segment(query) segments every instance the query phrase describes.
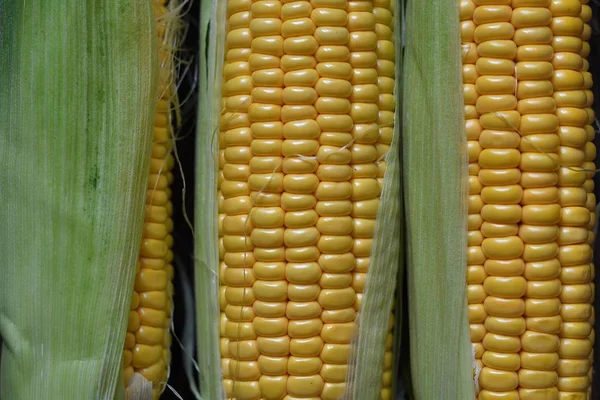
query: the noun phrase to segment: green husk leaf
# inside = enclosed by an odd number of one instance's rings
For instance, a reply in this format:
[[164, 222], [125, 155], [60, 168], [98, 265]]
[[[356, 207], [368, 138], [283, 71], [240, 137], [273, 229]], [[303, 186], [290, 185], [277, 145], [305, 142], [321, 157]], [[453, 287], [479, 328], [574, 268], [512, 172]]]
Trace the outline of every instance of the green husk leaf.
[[208, 400], [224, 398], [221, 369], [219, 323], [220, 319], [219, 298], [218, 210], [217, 197], [218, 161], [218, 131], [220, 111], [222, 71], [225, 39], [226, 5], [224, 1], [212, 0], [201, 2], [200, 22], [199, 102], [196, 141], [195, 221], [195, 275], [198, 361], [200, 378], [200, 388], [201, 398]]
[[0, 34], [0, 186], [0, 332], [3, 342], [0, 370], [0, 398], [15, 400], [48, 399], [112, 399], [124, 394], [121, 372], [121, 357], [141, 237], [157, 81], [156, 35], [150, 2], [133, 0], [109, 1], [0, 0], [2, 23]]
[[468, 328], [466, 290], [466, 233], [468, 182], [461, 74], [461, 52], [459, 31], [458, 4], [455, 0], [440, 0], [427, 2], [408, 0], [406, 11], [406, 38], [404, 58], [403, 160], [407, 234], [407, 255], [411, 372], [414, 397], [421, 400], [446, 398], [466, 400], [473, 398], [472, 354]]
[[[347, 376], [347, 388], [343, 398], [350, 400], [378, 400], [381, 396], [381, 392], [385, 350], [385, 345], [393, 302], [402, 298], [396, 294], [402, 291], [402, 280], [404, 265], [403, 205], [401, 163], [401, 139], [400, 135], [401, 119], [402, 52], [402, 34], [401, 23], [404, 11], [400, 0], [394, 2], [396, 70], [395, 92], [396, 101], [394, 132], [391, 146], [385, 160], [387, 164], [374, 235], [369, 267], [363, 299], [357, 321], [358, 328], [357, 333], [351, 344], [351, 350]], [[399, 356], [400, 326], [402, 319], [402, 304], [397, 302], [394, 312], [395, 358]], [[397, 388], [394, 381], [393, 392]]]

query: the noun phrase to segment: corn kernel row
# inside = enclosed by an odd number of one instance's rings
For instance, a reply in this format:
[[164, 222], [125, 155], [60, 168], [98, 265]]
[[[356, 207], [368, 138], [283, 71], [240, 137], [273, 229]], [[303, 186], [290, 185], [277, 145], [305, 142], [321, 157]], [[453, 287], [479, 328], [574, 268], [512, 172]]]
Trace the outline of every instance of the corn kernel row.
[[[585, 57], [582, 69], [584, 76], [584, 87], [586, 90], [586, 111], [590, 117], [585, 129], [589, 134], [585, 149], [585, 157], [584, 168], [586, 171], [586, 181], [584, 184], [587, 194], [586, 207], [590, 212], [590, 219], [588, 225], [588, 237], [587, 244], [591, 246], [593, 251], [593, 244], [595, 240], [595, 235], [594, 231], [597, 222], [596, 207], [596, 198], [594, 192], [594, 183], [593, 178], [596, 167], [595, 161], [596, 157], [596, 148], [593, 142], [595, 131], [591, 124], [595, 118], [593, 110], [591, 106], [593, 102], [593, 94], [590, 89], [592, 85], [592, 78], [589, 72], [589, 63]], [[595, 310], [593, 306], [595, 294], [595, 286], [594, 281], [595, 267], [592, 261], [589, 265], [590, 270], [589, 287], [591, 294], [587, 299], [590, 304], [591, 314], [586, 329], [589, 329], [588, 339], [591, 345], [591, 349], [588, 357], [589, 367], [587, 375], [589, 385], [587, 391], [588, 398], [591, 398], [593, 370], [595, 335], [594, 325], [595, 321]], [[590, 23], [592, 16], [592, 11], [588, 1], [581, 1], [582, 7], [580, 16], [584, 24], [581, 37], [584, 56], [590, 52], [589, 41], [592, 31]], [[565, 363], [565, 366], [570, 367], [568, 359]], [[585, 364], [585, 360], [582, 360], [581, 364]], [[584, 285], [583, 289], [588, 290]], [[562, 376], [559, 370], [559, 377]]]
[[480, 249], [483, 238], [479, 229], [482, 223], [480, 214], [481, 210], [480, 184], [477, 177], [480, 169], [478, 159], [481, 148], [478, 139], [481, 132], [478, 113], [475, 105], [478, 97], [476, 86], [478, 75], [476, 64], [478, 56], [473, 34], [475, 27], [473, 20], [475, 5], [471, 0], [459, 2], [460, 27], [463, 61], [462, 74], [465, 109], [465, 131], [467, 139], [469, 162], [469, 182], [468, 233], [467, 240], [468, 246], [467, 293], [469, 308], [469, 318], [471, 338], [475, 351], [475, 357], [478, 367], [482, 367], [483, 346], [482, 341], [487, 331], [484, 324], [483, 303], [485, 299], [485, 292], [482, 285], [487, 275], [483, 265]]
[[[247, 358], [239, 355], [245, 351], [255, 355], [256, 351], [254, 343], [250, 342], [255, 336], [251, 320], [245, 315], [251, 302], [252, 270], [252, 253], [247, 252], [248, 235], [247, 224], [250, 201], [248, 185], [249, 171], [248, 165], [251, 139], [248, 109], [252, 86], [248, 58], [250, 54], [249, 12], [247, 8], [235, 18], [229, 18], [226, 57], [223, 73], [223, 112], [221, 118], [220, 129], [222, 156], [222, 179], [220, 187], [222, 203], [219, 209], [223, 218], [221, 224], [222, 238], [220, 251], [223, 261], [220, 268], [221, 282], [221, 331], [224, 337], [222, 341], [222, 366], [223, 382], [226, 393], [231, 397], [236, 375], [244, 374], [244, 370], [240, 371], [239, 362]], [[228, 2], [228, 16], [232, 6], [236, 7], [235, 2]], [[245, 390], [244, 382], [236, 387]], [[254, 362], [257, 357], [251, 357]]]
[[[519, 130], [521, 137], [521, 169], [523, 176], [531, 178], [523, 185], [523, 211], [520, 234], [525, 243], [523, 258], [525, 262], [524, 278], [528, 281], [524, 297], [525, 309], [526, 331], [522, 339], [521, 365], [519, 371], [519, 393], [522, 399], [544, 396], [555, 399], [557, 392], [556, 386], [557, 378], [556, 370], [558, 341], [557, 335], [561, 320], [557, 314], [560, 303], [561, 282], [558, 278], [560, 263], [557, 257], [558, 220], [561, 208], [558, 202], [557, 180], [558, 154], [557, 118], [554, 114], [556, 106], [551, 96], [553, 92], [552, 78], [551, 17], [550, 10], [544, 6], [534, 8], [525, 3], [513, 9], [513, 20], [516, 30], [514, 40], [517, 45], [517, 84], [518, 110], [521, 115]], [[525, 341], [525, 334], [531, 340]]]
[[593, 229], [595, 201], [593, 194], [587, 194], [593, 190], [592, 173], [582, 172], [581, 168], [595, 169], [595, 147], [591, 142], [595, 133], [590, 124], [593, 120], [593, 114], [589, 108], [593, 100], [591, 90], [591, 76], [588, 71], [589, 65], [586, 58], [590, 54], [588, 41], [591, 30], [584, 20], [586, 14], [591, 16], [589, 6], [572, 1], [562, 1], [551, 4], [554, 58], [554, 72], [553, 79], [559, 122], [560, 154], [559, 184], [561, 210], [559, 242], [559, 256], [562, 264], [561, 277], [563, 284], [561, 295], [561, 315], [563, 322], [560, 332], [559, 361], [557, 371], [559, 376], [557, 386], [561, 396], [565, 398], [574, 393], [579, 393], [583, 397], [590, 394], [593, 329], [589, 321], [593, 314], [591, 303], [593, 295], [591, 280], [593, 270], [591, 245], [593, 236], [588, 229]]

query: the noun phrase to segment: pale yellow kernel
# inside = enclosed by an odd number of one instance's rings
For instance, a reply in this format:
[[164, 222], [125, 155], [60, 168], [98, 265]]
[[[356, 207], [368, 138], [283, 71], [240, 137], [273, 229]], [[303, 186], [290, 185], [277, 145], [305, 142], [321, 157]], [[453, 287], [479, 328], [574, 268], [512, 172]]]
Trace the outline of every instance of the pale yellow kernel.
[[526, 318], [527, 329], [529, 329], [533, 331], [556, 334], [560, 332], [562, 322], [562, 318], [558, 315], [549, 316], [531, 317]]
[[482, 218], [486, 221], [491, 222], [502, 224], [511, 224], [518, 223], [521, 219], [521, 206], [512, 204], [508, 205], [496, 204], [486, 204], [482, 209], [481, 214]]
[[477, 26], [474, 33], [474, 41], [479, 44], [488, 40], [508, 40], [512, 39], [515, 33], [515, 29], [511, 23], [507, 22], [497, 22], [495, 23], [487, 23]]
[[[482, 128], [486, 129], [499, 130], [506, 130], [513, 131], [520, 126], [520, 122], [521, 116], [518, 111], [502, 111], [500, 112], [490, 113], [482, 115], [479, 119], [479, 122]], [[514, 70], [514, 65], [509, 66]]]
[[475, 61], [477, 72], [481, 75], [513, 75], [515, 70], [515, 63], [510, 60], [495, 58], [480, 57]]
[[469, 304], [468, 307], [468, 315], [469, 323], [482, 323], [486, 320], [487, 314], [483, 305], [484, 304]]
[[252, 321], [255, 315], [251, 307], [247, 306], [239, 306], [235, 305], [227, 304], [225, 308], [225, 315], [228, 320], [236, 322], [247, 322]]
[[259, 400], [261, 397], [261, 393], [259, 383], [258, 381], [240, 381], [236, 380], [232, 387], [232, 397], [237, 400]]
[[480, 246], [484, 238], [480, 230], [476, 230], [472, 231], [469, 231], [467, 235], [467, 242], [468, 246]]
[[591, 250], [589, 245], [585, 244], [580, 244], [576, 245], [565, 246], [561, 247], [559, 254], [559, 259], [564, 266], [586, 264], [591, 258]]
[[312, 319], [317, 317], [322, 313], [322, 309], [318, 302], [314, 301], [309, 302], [288, 302], [286, 309], [286, 315], [289, 319], [293, 320]]
[[558, 350], [558, 353], [561, 358], [587, 358], [590, 353], [592, 349], [591, 342], [587, 339], [562, 338], [560, 341], [560, 346]]
[[480, 246], [469, 246], [467, 252], [467, 260], [468, 264], [481, 264], [485, 261], [486, 257], [482, 250]]
[[488, 316], [485, 321], [484, 325], [487, 331], [498, 334], [503, 335], [520, 335], [525, 332], [526, 327], [526, 323], [524, 318], [518, 317], [508, 318], [504, 317]]
[[533, 370], [552, 371], [556, 369], [558, 365], [559, 361], [558, 354], [554, 353], [540, 353], [520, 352], [521, 363], [521, 367], [525, 369]]
[[324, 273], [321, 277], [319, 281], [319, 285], [324, 289], [341, 289], [351, 285], [352, 281], [352, 274], [348, 273], [349, 274], [338, 274]]
[[483, 364], [488, 367], [500, 370], [509, 371], [518, 371], [520, 367], [520, 359], [518, 354], [503, 353], [487, 351], [483, 355], [482, 360]]
[[526, 279], [535, 281], [536, 280], [543, 280], [557, 278], [560, 274], [560, 262], [556, 259], [552, 259], [550, 260], [534, 262], [530, 262], [525, 265], [525, 270], [524, 275]]
[[162, 310], [166, 309], [166, 306], [168, 297], [166, 291], [163, 290], [159, 291], [155, 291], [143, 292], [139, 293], [139, 305], [142, 307], [158, 310]]
[[560, 275], [561, 281], [565, 284], [570, 284], [587, 283], [591, 278], [591, 270], [589, 265], [584, 265], [582, 266], [575, 266], [562, 268]]
[[487, 274], [482, 266], [469, 266], [467, 270], [467, 280], [469, 284], [474, 284], [483, 283], [483, 282], [487, 276]]
[[134, 332], [139, 328], [140, 324], [140, 319], [139, 314], [135, 311], [130, 311], [128, 315], [128, 324], [127, 331], [130, 332]]
[[489, 238], [484, 240], [482, 244], [482, 250], [487, 258], [502, 259], [511, 259], [520, 257], [524, 249], [524, 244], [520, 237], [516, 236], [509, 236], [511, 237], [499, 238]]
[[476, 8], [476, 7], [475, 3], [471, 0], [461, 0], [459, 4], [459, 11], [460, 21], [464, 20], [471, 19]]
[[259, 379], [260, 392], [265, 400], [269, 400], [282, 399], [287, 392], [287, 376], [274, 376], [262, 375]]
[[575, 376], [583, 376], [589, 371], [590, 367], [590, 361], [586, 359], [563, 359], [558, 360], [557, 364], [558, 366], [557, 371], [560, 376], [566, 376], [570, 375]]
[[510, 6], [504, 5], [486, 5], [475, 8], [473, 12], [472, 18], [474, 22], [478, 25], [489, 23], [498, 22], [509, 22], [511, 19], [512, 10]]
[[513, 39], [517, 45], [532, 44], [550, 44], [552, 40], [553, 36], [553, 31], [548, 27], [545, 26], [541, 27], [532, 27], [517, 29], [515, 32]]
[[351, 253], [347, 253], [343, 254], [323, 254], [318, 258], [318, 262], [323, 271], [334, 273], [341, 273], [350, 271], [354, 267], [355, 261], [355, 256]]
[[555, 240], [557, 239], [559, 234], [559, 230], [558, 226], [554, 225], [549, 225], [545, 226], [539, 225], [530, 225], [522, 224], [519, 228], [519, 237], [526, 243], [543, 243]]
[[[528, 99], [534, 99], [540, 97], [548, 97], [552, 95], [553, 91], [553, 86], [550, 80], [527, 80], [525, 81], [519, 81], [516, 85], [516, 95], [519, 100]], [[550, 106], [553, 112], [554, 110], [554, 104], [551, 104]], [[548, 118], [552, 118], [552, 115], [545, 117]]]
[[540, 7], [541, 8], [519, 8], [514, 10], [512, 16], [511, 23], [517, 28], [519, 28], [548, 25], [552, 19], [552, 14], [549, 9]]
[[135, 372], [134, 368], [130, 365], [126, 367], [123, 372], [124, 378], [124, 380], [126, 383], [131, 381], [132, 378]]
[[497, 370], [485, 366], [481, 371], [479, 377], [479, 384], [483, 389], [503, 391], [509, 391], [518, 387], [518, 377], [516, 372]]
[[132, 362], [133, 356], [132, 351], [128, 350], [124, 350], [123, 353], [122, 362], [122, 366], [125, 367], [130, 366]]
[[487, 296], [484, 302], [486, 312], [494, 316], [507, 317], [517, 317], [523, 315], [525, 308], [525, 303], [522, 299], [518, 298], [512, 299], [508, 299], [497, 297], [491, 296]]
[[479, 163], [483, 168], [504, 169], [513, 168], [519, 165], [520, 157], [520, 152], [515, 149], [484, 149], [479, 155]]
[[487, 294], [482, 285], [468, 285], [467, 288], [467, 299], [469, 304], [475, 304], [483, 302]]
[[[532, 114], [544, 114], [542, 113], [550, 114], [555, 112], [556, 108], [556, 102], [552, 97], [548, 96], [528, 98], [521, 98], [518, 96], [524, 92], [518, 92], [516, 96], [520, 99], [517, 106], [517, 110], [523, 115]], [[518, 90], [525, 86], [518, 86]]]
[[561, 331], [559, 334], [562, 338], [563, 337], [582, 339], [588, 338], [593, 331], [592, 325], [588, 322], [564, 322]]
[[[559, 299], [555, 298], [540, 299], [528, 298], [525, 302], [525, 315], [528, 317], [541, 317], [554, 316], [559, 313], [561, 307]], [[555, 323], [552, 319], [551, 324]], [[539, 330], [542, 331], [546, 330]]]
[[477, 45], [477, 53], [480, 57], [484, 57], [506, 59], [510, 60], [515, 58], [517, 51], [517, 47], [512, 40], [490, 40]]
[[556, 351], [559, 347], [559, 340], [558, 336], [553, 334], [543, 333], [531, 331], [526, 331], [521, 337], [521, 343], [524, 351], [536, 353], [550, 353]]
[[472, 342], [474, 342], [481, 341], [487, 332], [486, 327], [482, 324], [470, 324], [470, 337]]
[[352, 287], [347, 287], [343, 289], [325, 289], [320, 291], [318, 298], [319, 303], [326, 309], [340, 309], [350, 307], [354, 302], [356, 293]]
[[136, 344], [132, 351], [133, 358], [132, 359], [132, 364], [134, 368], [145, 368], [150, 366], [154, 364], [160, 360], [162, 356], [162, 345], [154, 345]]
[[343, 200], [350, 199], [352, 192], [352, 187], [350, 182], [326, 182], [321, 181], [318, 186], [315, 192], [315, 197], [320, 200]]
[[461, 42], [464, 43], [473, 42], [474, 40], [474, 32], [476, 27], [474, 22], [470, 20], [460, 21], [460, 28], [459, 26], [461, 37]]
[[541, 389], [554, 386], [557, 383], [558, 379], [557, 373], [554, 371], [542, 371], [536, 370], [520, 369], [518, 373], [519, 375], [519, 384], [521, 388], [536, 389]]
[[531, 188], [535, 188], [546, 187], [550, 185], [554, 185], [558, 182], [558, 177], [557, 173], [553, 172], [522, 172], [520, 182], [521, 186], [527, 189]]
[[519, 393], [517, 390], [508, 391], [504, 391], [498, 392], [484, 389], [479, 392], [478, 396], [478, 400], [495, 400], [499, 399], [506, 400], [521, 400]]
[[482, 148], [518, 148], [520, 143], [521, 139], [520, 135], [516, 132], [507, 131], [487, 130], [479, 131], [480, 135], [478, 137], [479, 143]]
[[480, 214], [472, 214], [468, 216], [468, 229], [471, 230], [479, 229], [479, 228], [482, 224], [483, 220]]
[[486, 76], [480, 76], [476, 81], [475, 87], [478, 94], [484, 95], [493, 94], [513, 94], [516, 82], [515, 78], [510, 76]]
[[478, 195], [471, 195], [470, 197], [469, 195], [468, 213], [471, 214], [478, 214], [481, 210], [484, 204], [483, 201], [482, 196]]
[[557, 388], [562, 391], [569, 392], [573, 392], [578, 394], [582, 392], [586, 391], [590, 389], [590, 380], [588, 376], [583, 377], [561, 377], [558, 379]]
[[135, 283], [135, 290], [138, 292], [154, 291], [163, 290], [166, 288], [168, 280], [167, 273], [163, 270], [158, 270], [141, 268], [138, 272]]
[[567, 285], [563, 286], [560, 297], [563, 303], [586, 303], [592, 301], [592, 288], [590, 284], [581, 284], [579, 285]]
[[483, 285], [487, 294], [492, 296], [510, 298], [517, 298], [522, 297], [525, 293], [527, 285], [527, 281], [521, 277], [510, 277], [488, 276]]
[[145, 344], [150, 345], [162, 345], [164, 338], [165, 331], [161, 326], [160, 328], [142, 325], [135, 333], [135, 343]]
[[[268, 301], [256, 300], [252, 305], [252, 310], [254, 314], [261, 317], [270, 318], [276, 318], [285, 316], [286, 305], [285, 301], [276, 302], [272, 301]], [[252, 315], [249, 312], [248, 315]]]

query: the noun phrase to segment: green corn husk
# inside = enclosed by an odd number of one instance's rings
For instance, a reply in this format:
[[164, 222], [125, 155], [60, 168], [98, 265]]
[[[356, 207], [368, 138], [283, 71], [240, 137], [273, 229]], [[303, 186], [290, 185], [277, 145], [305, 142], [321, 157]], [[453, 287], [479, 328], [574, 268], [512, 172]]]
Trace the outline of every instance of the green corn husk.
[[[196, 170], [195, 257], [198, 362], [200, 373], [200, 390], [202, 399], [222, 399], [224, 395], [221, 379], [221, 368], [219, 342], [219, 277], [217, 188], [218, 168], [218, 130], [221, 107], [221, 92], [227, 5], [225, 1], [201, 1], [200, 20], [200, 91], [196, 154], [201, 155], [197, 160]], [[351, 400], [379, 400], [382, 381], [385, 343], [396, 285], [397, 276], [402, 276], [403, 240], [401, 236], [402, 208], [400, 161], [400, 105], [397, 101], [396, 122], [393, 142], [386, 160], [387, 167], [373, 246], [373, 252], [359, 320], [358, 336], [353, 341], [347, 379], [347, 389], [343, 398]], [[396, 0], [396, 80], [396, 95], [400, 98], [401, 54], [401, 0]], [[398, 324], [401, 320], [401, 306], [397, 303], [395, 315]], [[394, 333], [399, 336], [400, 332], [398, 327]]]
[[224, 52], [226, 15], [226, 1], [212, 0], [205, 0], [200, 2], [199, 96], [198, 119], [196, 141], [196, 152], [197, 156], [195, 190], [195, 281], [197, 328], [197, 355], [200, 379], [200, 398], [205, 400], [222, 399], [225, 395], [222, 383], [220, 352], [220, 335], [219, 328], [220, 314], [219, 301], [218, 206], [217, 201], [218, 157], [219, 140], [218, 135], [218, 127], [221, 108], [221, 87]]
[[0, 204], [0, 333], [4, 341], [0, 369], [0, 398], [13, 400], [114, 399], [125, 395], [121, 374], [121, 358], [142, 230], [144, 203], [157, 85], [158, 60], [155, 25], [150, 2], [133, 0], [113, 1], [0, 0], [1, 29], [0, 37]]
[[427, 2], [408, 0], [406, 11], [406, 37], [404, 57], [403, 142], [403, 155], [407, 240], [407, 268], [410, 334], [410, 360], [414, 398], [421, 400], [454, 399], [468, 400], [473, 398], [472, 352], [469, 334], [466, 293], [466, 249], [468, 189], [468, 164], [464, 123], [458, 7], [457, 0], [440, 0]]

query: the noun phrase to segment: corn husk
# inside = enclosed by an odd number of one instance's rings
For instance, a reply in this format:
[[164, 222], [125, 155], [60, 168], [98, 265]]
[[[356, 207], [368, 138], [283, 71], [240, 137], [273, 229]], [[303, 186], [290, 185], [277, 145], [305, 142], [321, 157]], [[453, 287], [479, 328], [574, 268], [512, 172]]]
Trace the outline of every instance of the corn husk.
[[405, 30], [403, 117], [403, 158], [406, 219], [408, 308], [410, 331], [410, 363], [414, 398], [421, 400], [454, 399], [468, 400], [473, 398], [472, 354], [467, 315], [466, 284], [466, 250], [468, 182], [461, 73], [461, 55], [459, 29], [458, 4], [456, 0], [419, 1], [409, 0], [406, 7]]
[[155, 26], [150, 2], [133, 0], [113, 1], [0, 0], [0, 163], [0, 333], [4, 341], [0, 369], [0, 398], [14, 400], [111, 399], [125, 395], [121, 374], [121, 358], [142, 231], [144, 203], [156, 93], [157, 65], [158, 61]]
[[195, 278], [197, 337], [197, 357], [200, 379], [200, 398], [206, 400], [218, 400], [224, 398], [221, 369], [219, 324], [220, 318], [219, 299], [218, 206], [217, 201], [218, 157], [218, 128], [220, 113], [222, 71], [225, 39], [226, 9], [226, 1], [209, 0], [200, 2], [199, 97], [198, 119], [196, 138], [195, 217]]

